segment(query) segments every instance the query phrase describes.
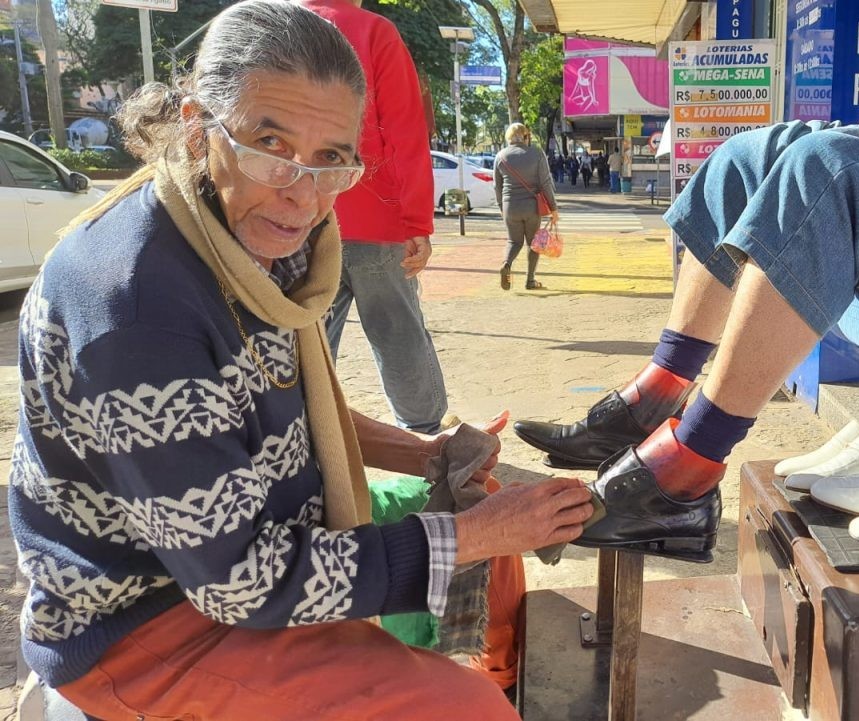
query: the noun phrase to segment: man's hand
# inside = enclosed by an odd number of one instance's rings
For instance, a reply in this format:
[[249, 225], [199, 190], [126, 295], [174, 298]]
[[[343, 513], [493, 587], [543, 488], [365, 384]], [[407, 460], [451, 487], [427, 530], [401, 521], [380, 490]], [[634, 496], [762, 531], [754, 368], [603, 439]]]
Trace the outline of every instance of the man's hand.
[[[488, 458], [481, 468], [473, 473], [472, 480], [485, 485], [491, 475], [491, 471], [497, 464], [501, 446], [500, 440], [498, 441], [495, 452]], [[429, 443], [429, 449], [425, 454], [424, 464], [432, 457], [436, 457], [441, 454], [441, 449], [444, 443], [457, 431], [458, 425], [433, 437]], [[484, 432], [496, 436], [503, 430], [509, 419], [509, 411], [505, 410], [478, 428]]]
[[432, 253], [432, 247], [428, 236], [418, 236], [406, 239], [404, 246], [404, 258], [400, 265], [406, 270], [406, 279], [413, 278], [424, 269], [428, 262]]
[[514, 555], [553, 544], [572, 541], [582, 534], [582, 525], [594, 512], [590, 502], [591, 494], [580, 479], [564, 478], [552, 478], [537, 483], [507, 485], [467, 510], [455, 515], [458, 548], [456, 560], [457, 564], [473, 562], [497, 556]]
[[556, 224], [558, 223], [559, 219], [559, 214], [557, 209], [556, 209], [551, 212], [551, 220]]

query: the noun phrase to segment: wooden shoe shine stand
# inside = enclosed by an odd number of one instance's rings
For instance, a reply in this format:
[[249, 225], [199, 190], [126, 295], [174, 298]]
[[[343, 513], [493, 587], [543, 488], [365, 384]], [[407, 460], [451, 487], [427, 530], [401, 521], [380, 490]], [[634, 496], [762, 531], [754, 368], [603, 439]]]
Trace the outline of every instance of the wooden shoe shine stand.
[[859, 574], [842, 575], [832, 569], [822, 552], [772, 485], [772, 463], [750, 463], [742, 468], [738, 574], [643, 582], [644, 555], [602, 549], [598, 554], [598, 586], [527, 593], [524, 630], [520, 646], [519, 710], [526, 721], [778, 721], [808, 718], [812, 721], [859, 721]]

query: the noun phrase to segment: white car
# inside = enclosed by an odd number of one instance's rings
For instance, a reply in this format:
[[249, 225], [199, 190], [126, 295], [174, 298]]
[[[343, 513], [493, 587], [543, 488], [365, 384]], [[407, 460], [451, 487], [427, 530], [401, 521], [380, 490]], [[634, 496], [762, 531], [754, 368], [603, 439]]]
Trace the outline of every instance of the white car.
[[57, 234], [71, 219], [103, 197], [104, 192], [91, 187], [89, 179], [83, 174], [71, 171], [33, 144], [12, 134], [0, 130], [0, 221], [2, 225], [0, 236], [0, 293], [28, 287], [35, 278], [46, 254], [57, 241]]
[[[463, 179], [464, 189], [468, 195], [468, 209], [476, 208], [489, 207], [496, 204], [492, 171], [479, 166], [466, 160], [463, 167]], [[434, 181], [434, 189], [437, 207], [444, 210], [444, 194], [447, 189], [454, 189], [459, 187], [459, 159], [454, 155], [438, 151], [431, 151]]]

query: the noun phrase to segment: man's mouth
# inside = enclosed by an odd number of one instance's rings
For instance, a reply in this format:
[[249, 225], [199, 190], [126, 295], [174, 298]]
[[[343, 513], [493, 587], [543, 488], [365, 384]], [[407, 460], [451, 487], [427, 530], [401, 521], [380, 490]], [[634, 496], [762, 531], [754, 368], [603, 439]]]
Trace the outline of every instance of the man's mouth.
[[304, 232], [307, 226], [306, 224], [299, 225], [289, 224], [284, 224], [268, 219], [263, 219], [270, 229], [277, 235], [286, 239], [291, 239]]

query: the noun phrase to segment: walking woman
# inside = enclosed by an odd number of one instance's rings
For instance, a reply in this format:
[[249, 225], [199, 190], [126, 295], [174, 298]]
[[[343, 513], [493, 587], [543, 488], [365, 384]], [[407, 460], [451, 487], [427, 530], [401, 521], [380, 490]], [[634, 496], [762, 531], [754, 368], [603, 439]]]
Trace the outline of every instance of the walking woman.
[[544, 287], [534, 277], [539, 255], [529, 247], [541, 223], [536, 196], [542, 192], [552, 211], [552, 218], [557, 222], [558, 216], [553, 184], [547, 159], [541, 149], [530, 145], [531, 138], [529, 129], [521, 123], [513, 123], [506, 129], [505, 136], [508, 146], [497, 154], [494, 166], [495, 192], [508, 231], [508, 242], [505, 261], [500, 271], [502, 289], [509, 290], [511, 286], [511, 266], [526, 241], [528, 245], [528, 268], [525, 289], [532, 290]]

